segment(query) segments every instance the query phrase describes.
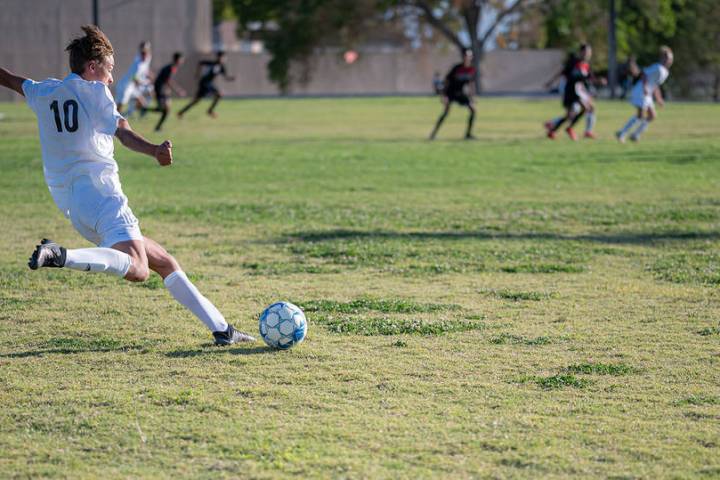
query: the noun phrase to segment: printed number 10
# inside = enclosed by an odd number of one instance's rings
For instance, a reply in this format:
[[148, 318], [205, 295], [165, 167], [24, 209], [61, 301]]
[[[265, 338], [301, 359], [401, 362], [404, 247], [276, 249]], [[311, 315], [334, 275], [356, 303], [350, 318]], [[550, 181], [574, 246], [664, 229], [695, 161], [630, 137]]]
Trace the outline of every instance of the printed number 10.
[[[74, 100], [68, 100], [64, 102], [63, 106], [64, 126], [66, 131], [71, 133], [77, 131], [78, 127], [78, 103]], [[63, 122], [61, 122], [59, 105], [57, 99], [51, 103], [50, 108], [54, 113], [55, 124], [58, 132], [63, 133]]]

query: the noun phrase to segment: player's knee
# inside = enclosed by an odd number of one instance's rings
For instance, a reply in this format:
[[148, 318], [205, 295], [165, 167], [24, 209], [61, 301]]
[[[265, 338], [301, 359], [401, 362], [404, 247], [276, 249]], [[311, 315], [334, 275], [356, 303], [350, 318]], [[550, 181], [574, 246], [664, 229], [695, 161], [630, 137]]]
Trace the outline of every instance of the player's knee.
[[142, 282], [146, 281], [149, 277], [150, 273], [148, 266], [133, 266], [126, 276], [126, 280], [133, 282]]

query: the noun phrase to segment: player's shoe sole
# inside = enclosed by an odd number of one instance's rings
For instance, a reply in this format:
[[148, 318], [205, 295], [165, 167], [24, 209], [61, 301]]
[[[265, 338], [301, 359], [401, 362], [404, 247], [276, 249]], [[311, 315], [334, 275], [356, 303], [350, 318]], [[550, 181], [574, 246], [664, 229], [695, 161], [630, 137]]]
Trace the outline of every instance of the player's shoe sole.
[[66, 249], [49, 239], [43, 239], [29, 258], [28, 265], [30, 269], [35, 270], [42, 267], [59, 268], [64, 267], [66, 259]]
[[215, 345], [222, 346], [231, 345], [231, 344], [247, 342], [254, 342], [257, 340], [250, 335], [243, 332], [237, 331], [232, 325], [228, 325], [228, 329], [224, 332], [212, 332], [215, 340]]

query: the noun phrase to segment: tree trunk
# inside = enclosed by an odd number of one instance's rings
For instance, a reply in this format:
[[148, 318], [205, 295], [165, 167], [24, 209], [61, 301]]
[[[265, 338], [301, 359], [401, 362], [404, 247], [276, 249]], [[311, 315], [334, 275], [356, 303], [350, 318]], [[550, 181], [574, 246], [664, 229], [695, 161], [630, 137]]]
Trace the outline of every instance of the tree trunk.
[[713, 98], [715, 102], [719, 102], [720, 100], [720, 71], [716, 71], [715, 74], [714, 90], [713, 94]]
[[482, 94], [482, 78], [481, 63], [484, 57], [484, 49], [481, 43], [477, 41], [472, 42], [473, 60], [473, 65], [476, 69], [476, 73], [475, 88], [476, 94]]
[[470, 48], [473, 53], [473, 65], [476, 69], [475, 88], [475, 93], [480, 94], [482, 90], [482, 76], [480, 66], [484, 53], [484, 43], [480, 40], [478, 29], [480, 25], [481, 13], [481, 6], [475, 5], [467, 8], [462, 12], [468, 34], [470, 41]]

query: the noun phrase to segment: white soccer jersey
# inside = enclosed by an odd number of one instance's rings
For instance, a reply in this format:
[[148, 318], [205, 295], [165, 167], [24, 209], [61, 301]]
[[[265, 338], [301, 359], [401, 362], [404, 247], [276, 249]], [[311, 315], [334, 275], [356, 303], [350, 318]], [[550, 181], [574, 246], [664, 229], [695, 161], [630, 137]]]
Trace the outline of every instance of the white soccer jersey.
[[117, 129], [118, 121], [123, 118], [118, 112], [113, 98], [107, 86], [101, 82], [84, 80], [78, 74], [71, 74], [63, 80], [49, 79], [39, 82], [27, 79], [22, 85], [27, 103], [37, 116], [42, 153], [45, 178], [50, 189], [66, 187], [74, 177], [81, 175], [90, 175], [109, 169], [117, 173], [117, 164], [114, 159], [114, 148], [113, 137]]
[[669, 75], [668, 69], [659, 62], [643, 69], [644, 82], [641, 80], [637, 82], [633, 88], [631, 95], [631, 102], [639, 108], [645, 108], [653, 105], [652, 95], [655, 90], [666, 81]]

